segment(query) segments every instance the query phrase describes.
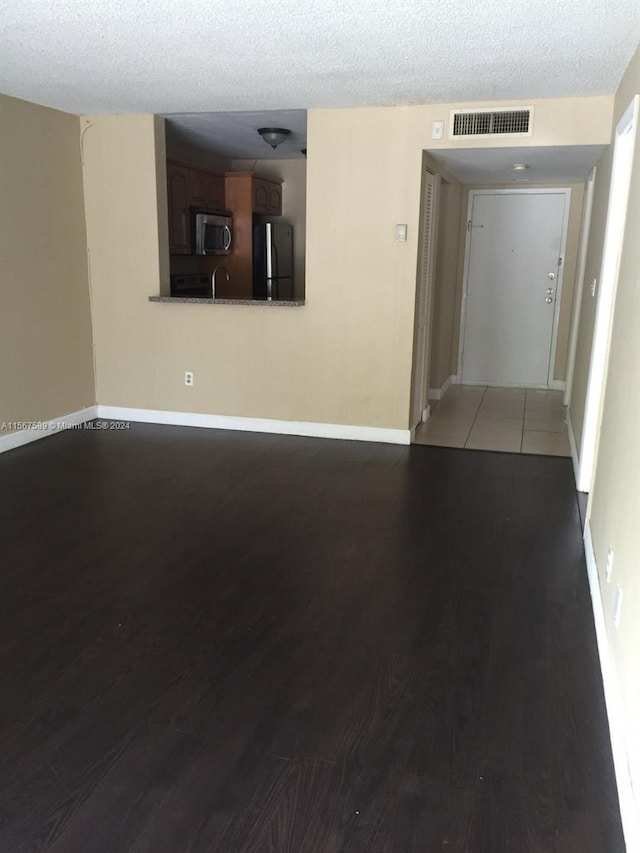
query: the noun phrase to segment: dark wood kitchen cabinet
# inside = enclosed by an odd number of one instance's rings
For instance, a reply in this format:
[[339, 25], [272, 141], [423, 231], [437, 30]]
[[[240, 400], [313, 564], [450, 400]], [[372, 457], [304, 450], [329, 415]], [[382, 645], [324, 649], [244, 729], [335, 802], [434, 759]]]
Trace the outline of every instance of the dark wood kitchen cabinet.
[[190, 228], [190, 180], [188, 168], [168, 161], [167, 168], [168, 217], [169, 225], [169, 250], [171, 254], [190, 254], [191, 249]]
[[227, 172], [226, 177], [226, 189], [227, 197], [242, 195], [244, 200], [243, 207], [244, 213], [249, 198], [250, 212], [256, 214], [275, 216], [282, 216], [282, 182], [276, 179], [270, 179], [259, 177], [249, 172]]
[[192, 254], [192, 243], [191, 206], [213, 211], [225, 211], [225, 176], [221, 173], [175, 161], [167, 160], [167, 184], [169, 231], [169, 254]]
[[191, 202], [192, 206], [200, 207], [216, 211], [220, 211], [224, 210], [225, 201], [224, 180], [224, 175], [195, 169], [190, 169], [190, 184]]
[[259, 178], [254, 176], [253, 181], [253, 212], [268, 215], [282, 215], [282, 191], [281, 184], [275, 181]]

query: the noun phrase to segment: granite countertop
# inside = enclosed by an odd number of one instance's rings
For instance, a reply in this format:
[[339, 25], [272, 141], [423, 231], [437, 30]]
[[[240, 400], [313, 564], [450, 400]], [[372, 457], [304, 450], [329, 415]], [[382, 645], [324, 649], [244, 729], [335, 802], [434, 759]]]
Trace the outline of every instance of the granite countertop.
[[167, 303], [203, 304], [226, 305], [241, 305], [258, 306], [281, 307], [300, 307], [305, 305], [305, 299], [283, 300], [249, 299], [232, 299], [218, 298], [196, 297], [180, 297], [155, 295], [148, 298], [150, 302]]

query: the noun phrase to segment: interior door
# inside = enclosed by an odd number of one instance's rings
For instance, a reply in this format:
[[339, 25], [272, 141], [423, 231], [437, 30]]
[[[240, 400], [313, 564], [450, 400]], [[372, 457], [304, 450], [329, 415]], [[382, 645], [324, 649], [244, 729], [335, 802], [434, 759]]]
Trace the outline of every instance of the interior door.
[[435, 226], [437, 179], [432, 173], [425, 171], [423, 181], [420, 263], [417, 279], [416, 312], [414, 339], [414, 353], [411, 413], [411, 428], [421, 423], [428, 399], [428, 362], [430, 327], [430, 304], [432, 300], [435, 241]]
[[462, 358], [462, 383], [506, 386], [547, 386], [552, 378], [551, 359], [565, 227], [565, 218], [568, 213], [568, 195], [566, 191], [473, 192], [471, 196], [472, 202], [469, 231], [469, 247]]

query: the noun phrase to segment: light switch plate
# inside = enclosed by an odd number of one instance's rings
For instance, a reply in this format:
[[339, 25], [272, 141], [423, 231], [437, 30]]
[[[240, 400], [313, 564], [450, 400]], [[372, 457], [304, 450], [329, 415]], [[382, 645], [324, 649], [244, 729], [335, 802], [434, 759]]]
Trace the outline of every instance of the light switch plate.
[[396, 224], [396, 242], [407, 242], [407, 224]]
[[432, 139], [437, 140], [443, 139], [444, 135], [444, 121], [433, 121], [432, 124]]
[[611, 547], [609, 547], [606, 560], [605, 571], [606, 580], [608, 583], [610, 582], [612, 573], [614, 556], [614, 549]]

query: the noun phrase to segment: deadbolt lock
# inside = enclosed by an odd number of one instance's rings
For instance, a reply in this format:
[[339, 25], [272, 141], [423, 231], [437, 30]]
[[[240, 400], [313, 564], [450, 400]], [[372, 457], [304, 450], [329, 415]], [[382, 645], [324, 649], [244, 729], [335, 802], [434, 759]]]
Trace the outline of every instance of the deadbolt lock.
[[553, 298], [551, 296], [547, 296], [545, 300], [545, 302], [549, 304], [553, 302]]

